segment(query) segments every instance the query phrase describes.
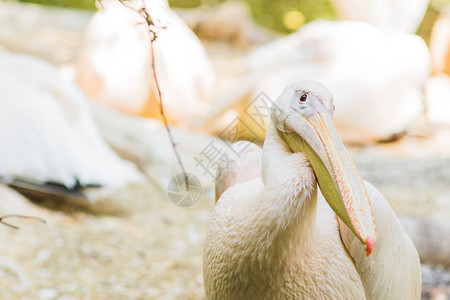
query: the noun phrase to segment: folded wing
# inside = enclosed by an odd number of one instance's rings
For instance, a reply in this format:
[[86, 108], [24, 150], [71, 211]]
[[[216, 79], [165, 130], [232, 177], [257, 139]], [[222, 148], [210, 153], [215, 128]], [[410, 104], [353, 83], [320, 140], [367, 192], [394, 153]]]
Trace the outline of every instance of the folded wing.
[[404, 230], [391, 207], [389, 205], [387, 201], [375, 187], [365, 182], [374, 211], [377, 227], [377, 241], [373, 252], [370, 256], [366, 257], [364, 246], [360, 242], [356, 237], [341, 220], [339, 220], [340, 232], [343, 243], [354, 261], [358, 272], [360, 275], [368, 299], [420, 299], [421, 295], [421, 267], [419, 257], [416, 248], [409, 237]]
[[262, 149], [253, 143], [245, 141], [241, 141], [232, 145], [229, 150], [224, 155], [220, 161], [217, 171], [216, 178], [216, 203], [220, 197], [227, 189], [236, 184], [252, 180], [253, 179], [261, 177], [261, 171]]

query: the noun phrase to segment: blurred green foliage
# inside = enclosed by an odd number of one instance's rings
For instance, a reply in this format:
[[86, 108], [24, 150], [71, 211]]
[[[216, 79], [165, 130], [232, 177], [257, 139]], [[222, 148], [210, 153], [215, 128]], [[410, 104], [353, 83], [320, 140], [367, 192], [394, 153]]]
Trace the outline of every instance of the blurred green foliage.
[[[253, 17], [256, 23], [265, 27], [281, 32], [289, 33], [291, 31], [285, 27], [283, 23], [283, 18], [286, 13], [293, 10], [300, 11], [305, 17], [306, 22], [319, 18], [330, 19], [335, 19], [336, 17], [334, 10], [328, 0], [281, 0], [277, 1], [271, 0], [242, 0], [248, 3], [252, 11]], [[418, 32], [425, 40], [428, 40], [432, 25], [440, 9], [446, 5], [450, 5], [450, 0], [430, 0], [430, 5], [427, 14], [421, 27]], [[17, 0], [21, 2], [30, 2], [39, 4], [56, 6], [69, 8], [86, 9], [90, 10], [95, 9], [94, 0]], [[190, 8], [201, 6], [208, 8], [214, 8], [218, 5], [227, 0], [169, 0], [171, 7]]]
[[95, 9], [95, 1], [93, 0], [16, 0], [20, 2], [25, 2], [38, 4], [45, 5], [62, 7], [80, 9], [91, 10]]
[[[245, 0], [250, 6], [254, 20], [258, 24], [271, 29], [282, 32], [289, 32], [289, 30], [283, 26], [283, 16], [288, 12], [294, 10], [300, 11], [305, 17], [306, 22], [319, 18], [330, 19], [335, 19], [335, 14], [333, 9], [328, 0], [281, 0], [277, 1], [271, 0]], [[188, 1], [184, 0], [169, 0], [172, 7], [184, 7], [182, 8], [196, 7], [202, 5], [208, 7], [213, 7], [226, 0], [192, 0]]]
[[284, 0], [278, 1], [256, 0], [247, 0], [252, 10], [253, 16], [257, 24], [282, 32], [289, 32], [289, 30], [285, 28], [282, 20], [285, 13], [294, 10], [300, 11], [305, 17], [305, 21], [306, 23], [315, 19], [321, 18], [328, 19], [335, 19], [335, 14], [328, 0]]
[[[328, 0], [282, 0], [278, 1], [268, 0], [245, 0], [249, 5], [256, 23], [271, 29], [282, 32], [290, 32], [284, 27], [282, 19], [285, 13], [292, 10], [298, 10], [302, 12], [307, 22], [319, 18], [333, 19], [335, 16], [334, 12]], [[57, 6], [61, 7], [91, 10], [95, 8], [94, 0], [17, 0], [21, 2], [29, 2], [39, 4]], [[213, 8], [226, 0], [169, 0], [171, 7], [190, 8], [201, 6]]]

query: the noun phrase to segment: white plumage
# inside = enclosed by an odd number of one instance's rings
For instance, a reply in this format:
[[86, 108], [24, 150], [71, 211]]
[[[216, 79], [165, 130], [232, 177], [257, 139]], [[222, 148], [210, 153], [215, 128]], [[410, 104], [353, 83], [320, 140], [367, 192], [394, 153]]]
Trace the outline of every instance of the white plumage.
[[[261, 155], [256, 159], [255, 145], [249, 145], [237, 160], [228, 165], [223, 165], [216, 182], [219, 199], [206, 238], [204, 256], [204, 276], [205, 288], [208, 299], [410, 299], [420, 299], [421, 287], [421, 271], [419, 257], [413, 244], [403, 229], [384, 197], [369, 183], [363, 181], [372, 206], [377, 228], [376, 241], [373, 251], [368, 257], [370, 242], [369, 238], [363, 243], [344, 223], [341, 212], [338, 219], [330, 206], [336, 200], [326, 199], [322, 194], [329, 195], [330, 186], [324, 184], [324, 174], [310, 160], [314, 158], [303, 143], [307, 140], [314, 141], [307, 125], [296, 127], [292, 120], [303, 118], [312, 122], [309, 113], [316, 111], [326, 119], [324, 107], [329, 111], [333, 109], [332, 100], [318, 96], [326, 93], [307, 83], [303, 82], [289, 87], [302, 93], [306, 92], [312, 104], [304, 109], [297, 107], [297, 92], [292, 99], [288, 88], [275, 103], [278, 109], [272, 111], [272, 119]], [[330, 157], [339, 187], [348, 180], [353, 190], [359, 189], [358, 180], [351, 179], [348, 166], [337, 172], [335, 162], [346, 159], [338, 156], [344, 154], [341, 149], [336, 152], [337, 158]], [[304, 152], [293, 152], [290, 140], [282, 136], [293, 131], [301, 135]], [[331, 130], [331, 140], [325, 141], [324, 145], [331, 143], [335, 148], [324, 148], [326, 152], [340, 147]], [[251, 167], [258, 171], [262, 162], [262, 171], [260, 177], [248, 176]], [[348, 198], [348, 192], [341, 196], [352, 205], [361, 201], [354, 198]], [[243, 166], [241, 165], [250, 152], [252, 158]], [[365, 207], [357, 205], [353, 209], [364, 211]], [[311, 141], [310, 148], [319, 149], [315, 143]], [[229, 186], [224, 186], [224, 182], [234, 182]], [[241, 144], [234, 149], [245, 148]], [[364, 214], [358, 218], [365, 220]]]
[[333, 92], [337, 109], [334, 116], [335, 123], [345, 141], [362, 142], [387, 139], [394, 134], [401, 132], [408, 128], [422, 112], [423, 87], [430, 72], [430, 60], [427, 46], [422, 39], [414, 35], [399, 33], [385, 34], [369, 24], [353, 21], [320, 21], [312, 22], [300, 28], [298, 32], [268, 44], [254, 51], [248, 58], [249, 67], [252, 72], [260, 75], [253, 89], [253, 98], [262, 91], [272, 99], [276, 99], [277, 95], [281, 93], [285, 82], [306, 79], [317, 80], [327, 85]]
[[139, 181], [141, 177], [134, 165], [119, 158], [103, 140], [89, 111], [87, 101], [76, 86], [61, 79], [56, 68], [42, 60], [25, 55], [10, 54], [1, 52], [0, 57], [0, 140], [2, 141], [0, 149], [0, 175], [10, 177], [19, 177], [40, 182], [57, 182], [70, 188], [78, 183], [82, 185], [96, 184], [121, 188], [131, 182]]
[[[78, 67], [77, 81], [88, 96], [105, 104], [127, 113], [160, 119], [159, 101], [151, 66], [150, 34], [144, 20], [136, 12], [126, 7], [117, 1], [102, 1], [103, 8], [94, 15], [88, 26], [82, 47]], [[145, 6], [157, 28], [157, 38], [154, 42], [156, 72], [163, 97], [165, 113], [171, 123], [186, 125], [196, 116], [201, 114], [215, 86], [215, 75], [210, 61], [199, 40], [181, 19], [170, 9], [166, 0], [145, 0]], [[143, 7], [142, 1], [125, 1], [126, 5], [138, 10]]]
[[[425, 43], [419, 36], [402, 33], [386, 33], [367, 23], [356, 21], [333, 21], [317, 20], [304, 25], [295, 33], [273, 41], [256, 49], [247, 56], [248, 75], [229, 93], [216, 106], [200, 123], [208, 130], [220, 126], [221, 119], [217, 118], [229, 108], [243, 106], [258, 98], [263, 93], [273, 101], [283, 90], [285, 82], [310, 79], [322, 82], [332, 90], [337, 108], [334, 117], [335, 123], [344, 141], [362, 143], [391, 139], [394, 135], [406, 131], [423, 112], [423, 89], [430, 72], [430, 55]], [[247, 126], [259, 126], [245, 120]], [[245, 111], [240, 118], [245, 119]]]

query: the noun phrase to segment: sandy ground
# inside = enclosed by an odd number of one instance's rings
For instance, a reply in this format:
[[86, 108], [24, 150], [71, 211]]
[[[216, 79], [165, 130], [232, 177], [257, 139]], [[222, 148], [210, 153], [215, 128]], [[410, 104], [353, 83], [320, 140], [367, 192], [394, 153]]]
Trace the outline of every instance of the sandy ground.
[[[203, 241], [213, 207], [213, 194], [211, 190], [205, 191], [194, 207], [181, 208], [169, 202], [165, 190], [160, 188], [149, 180], [146, 184], [112, 192], [98, 207], [118, 207], [124, 213], [120, 215], [108, 215], [86, 212], [70, 205], [45, 206], [32, 203], [11, 189], [0, 185], [0, 215], [18, 213], [39, 216], [47, 220], [46, 225], [32, 220], [9, 220], [22, 228], [17, 230], [0, 225], [0, 299], [203, 299], [204, 295], [201, 269]], [[376, 185], [390, 201], [397, 213], [403, 215], [423, 216], [450, 219], [450, 168], [450, 129], [419, 127], [414, 134], [407, 136], [398, 143], [352, 147], [351, 152], [364, 177]], [[58, 10], [0, 2], [0, 45], [14, 51], [28, 53], [41, 57], [59, 65], [69, 64], [74, 61], [83, 30], [91, 13]], [[450, 294], [450, 273], [441, 267], [424, 266], [424, 299], [447, 299]], [[240, 50], [231, 50], [224, 44], [208, 46], [217, 68], [225, 72], [230, 60], [239, 62], [235, 55]]]
[[130, 196], [121, 195], [116, 198], [127, 202], [121, 204], [140, 208], [123, 216], [96, 216], [65, 208], [66, 213], [50, 210], [35, 206], [15, 192], [5, 187], [0, 187], [0, 196], [6, 209], [1, 209], [2, 214], [11, 212], [28, 214], [43, 217], [48, 224], [42, 224], [33, 220], [11, 221], [22, 229], [16, 230], [0, 226], [0, 239], [5, 242], [0, 245], [0, 299], [200, 299], [204, 297], [201, 272], [202, 246], [212, 206], [212, 202], [203, 198], [193, 208], [181, 208], [174, 205], [156, 188], [150, 184], [146, 186], [131, 188], [125, 192]]

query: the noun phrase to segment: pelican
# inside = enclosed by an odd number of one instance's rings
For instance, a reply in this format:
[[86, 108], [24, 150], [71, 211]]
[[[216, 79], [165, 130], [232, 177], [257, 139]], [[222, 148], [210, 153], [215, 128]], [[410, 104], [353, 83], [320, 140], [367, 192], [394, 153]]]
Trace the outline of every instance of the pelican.
[[[316, 81], [300, 81], [287, 86], [272, 107], [270, 124], [262, 151], [257, 160], [258, 152], [254, 146], [243, 147], [234, 145], [235, 152], [240, 153], [239, 157], [221, 165], [217, 180], [219, 198], [206, 237], [204, 253], [204, 282], [207, 298], [214, 299], [421, 299], [421, 268], [418, 253], [386, 200], [372, 185], [363, 181], [338, 136], [332, 120], [334, 107], [332, 94], [326, 87]], [[252, 166], [257, 170], [261, 168], [261, 174], [246, 174]], [[247, 166], [241, 167], [242, 160], [250, 161]]]
[[[231, 101], [225, 98], [223, 106], [219, 106], [205, 118], [205, 128], [212, 128], [211, 123], [216, 122], [224, 107], [233, 107], [238, 103], [254, 101], [262, 91], [269, 99], [275, 99], [283, 90], [285, 83], [300, 79], [313, 79], [324, 83], [333, 90], [338, 108], [335, 114], [335, 123], [345, 142], [364, 143], [390, 139], [406, 130], [423, 112], [423, 88], [430, 72], [430, 60], [428, 48], [419, 36], [401, 33], [394, 33], [387, 35], [371, 24], [357, 21], [334, 21], [316, 20], [301, 27], [297, 32], [269, 43], [256, 49], [247, 56], [248, 75], [236, 89], [241, 91], [232, 93]], [[253, 124], [246, 119], [243, 112], [240, 117], [246, 125]]]
[[99, 185], [114, 188], [125, 187], [130, 183], [142, 181], [143, 177], [132, 163], [121, 159], [104, 141], [90, 112], [87, 100], [75, 84], [63, 81], [56, 68], [50, 64], [37, 58], [25, 55], [0, 52], [0, 139], [2, 143], [0, 150], [0, 180], [10, 182], [18, 179], [37, 184], [56, 183], [70, 189], [80, 186]]
[[126, 5], [138, 10], [145, 7], [158, 28], [157, 37], [153, 44], [154, 53], [152, 53], [147, 25], [137, 13], [114, 0], [103, 0], [101, 8], [93, 17], [88, 25], [81, 48], [77, 68], [76, 80], [85, 94], [94, 100], [125, 113], [159, 119], [161, 117], [156, 87], [151, 66], [152, 56], [154, 54], [156, 73], [163, 97], [165, 113], [169, 123], [182, 125], [187, 123], [204, 109], [215, 86], [215, 75], [211, 62], [199, 40], [178, 15], [171, 10], [166, 0], [126, 1]]

